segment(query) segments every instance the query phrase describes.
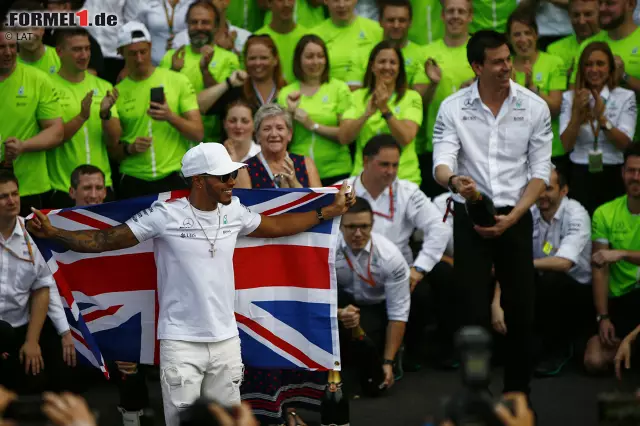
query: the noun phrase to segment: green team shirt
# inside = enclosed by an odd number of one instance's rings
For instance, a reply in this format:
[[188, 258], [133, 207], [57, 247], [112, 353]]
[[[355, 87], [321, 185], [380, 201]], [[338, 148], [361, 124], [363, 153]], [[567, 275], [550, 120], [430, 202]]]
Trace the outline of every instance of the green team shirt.
[[257, 0], [233, 0], [228, 3], [229, 5], [226, 12], [227, 19], [234, 25], [250, 32], [253, 32], [263, 25], [265, 12], [259, 8]]
[[[296, 23], [301, 25], [306, 28], [312, 28], [320, 24], [326, 19], [324, 7], [320, 6], [316, 7], [310, 5], [308, 0], [296, 0], [295, 5], [293, 18]], [[266, 13], [264, 22], [264, 26], [268, 26], [271, 22], [272, 18], [272, 13], [269, 9]]]
[[[533, 79], [534, 85], [538, 87], [541, 93], [548, 95], [550, 91], [558, 90], [564, 92], [567, 88], [566, 68], [564, 67], [564, 63], [561, 58], [555, 56], [544, 52], [539, 52], [539, 55], [532, 68]], [[565, 151], [560, 140], [559, 129], [559, 117], [554, 117], [552, 121], [553, 140], [552, 145], [552, 157], [563, 155]], [[525, 74], [522, 72], [516, 72], [516, 82], [524, 87], [525, 81]]]
[[26, 65], [32, 66], [46, 73], [47, 74], [52, 75], [58, 72], [60, 68], [61, 64], [59, 57], [57, 54], [56, 50], [52, 47], [44, 45], [45, 51], [42, 57], [38, 60], [34, 62], [27, 62], [18, 57], [18, 61]]
[[[51, 76], [53, 84], [59, 96], [59, 102], [62, 112], [62, 118], [65, 123], [76, 117], [81, 112], [81, 102], [88, 92], [94, 91], [90, 117], [72, 138], [61, 145], [47, 152], [47, 164], [50, 178], [53, 189], [65, 192], [69, 190], [71, 174], [77, 166], [84, 164], [90, 164], [99, 168], [105, 175], [105, 186], [112, 186], [111, 172], [105, 137], [102, 127], [102, 121], [99, 116], [101, 103], [107, 92], [112, 90], [113, 86], [108, 82], [86, 72], [83, 82], [76, 83], [67, 81], [58, 74]], [[116, 106], [111, 109], [112, 117], [119, 118]]]
[[[391, 112], [398, 120], [410, 120], [421, 126], [423, 118], [423, 109], [421, 95], [413, 90], [407, 90], [405, 94], [400, 101], [396, 102], [396, 92], [392, 95], [388, 103]], [[376, 111], [367, 121], [362, 128], [356, 141], [355, 164], [351, 175], [357, 175], [362, 171], [363, 165], [362, 152], [365, 145], [373, 136], [384, 133], [390, 134], [389, 128], [380, 111]], [[420, 185], [421, 181], [421, 175], [414, 140], [402, 148], [398, 174], [398, 178], [408, 180]], [[353, 92], [353, 101], [350, 107], [343, 115], [343, 119], [359, 119], [364, 113], [370, 96], [366, 87]]]
[[[625, 38], [618, 40], [613, 40], [609, 38], [607, 32], [603, 31], [586, 40], [581, 44], [578, 52], [575, 58], [575, 63], [579, 63], [579, 58], [584, 48], [590, 43], [594, 41], [603, 41], [607, 43], [611, 49], [614, 55], [620, 56], [625, 65], [625, 72], [630, 76], [636, 78], [640, 78], [640, 26], [635, 31]], [[635, 137], [640, 136], [640, 113], [637, 118]], [[571, 78], [571, 83], [575, 83], [577, 72], [577, 67], [574, 68]], [[636, 94], [636, 100], [639, 101], [640, 97]]]
[[472, 34], [480, 30], [489, 29], [504, 33], [506, 29], [506, 24], [508, 19], [511, 14], [517, 7], [517, 0], [472, 0], [473, 14], [473, 20], [468, 31]]
[[547, 53], [551, 54], [560, 58], [563, 60], [565, 70], [569, 70], [573, 66], [574, 60], [578, 52], [580, 45], [574, 33], [557, 41], [551, 44], [547, 48]]
[[445, 30], [445, 26], [441, 17], [442, 7], [440, 0], [411, 0], [413, 12], [412, 22], [409, 31], [409, 39], [419, 45], [426, 45], [443, 38]]
[[[598, 207], [594, 213], [592, 221], [592, 241], [608, 244], [612, 250], [625, 250], [640, 251], [640, 215], [634, 215], [629, 212], [627, 201], [627, 194]], [[640, 287], [640, 267], [625, 261], [620, 261], [609, 265], [609, 297], [618, 297]]]
[[122, 129], [122, 140], [128, 143], [133, 143], [137, 137], [152, 136], [153, 140], [152, 146], [144, 153], [128, 156], [120, 164], [121, 173], [143, 180], [152, 181], [161, 179], [181, 169], [181, 159], [191, 145], [176, 129], [167, 122], [153, 120], [147, 113], [150, 103], [150, 88], [163, 86], [167, 103], [174, 113], [181, 115], [189, 111], [198, 110], [196, 94], [190, 82], [184, 75], [162, 68], [156, 68], [150, 77], [142, 81], [134, 81], [127, 77], [116, 86], [119, 92], [119, 97], [116, 104], [120, 117]]
[[[299, 123], [295, 122], [293, 138], [289, 148], [292, 153], [312, 157], [317, 167], [321, 179], [351, 173], [353, 166], [349, 148], [347, 145], [342, 145], [335, 141], [308, 130]], [[309, 97], [301, 95], [299, 107], [305, 111], [313, 121], [325, 126], [338, 127], [339, 119], [351, 105], [352, 94], [347, 84], [337, 79], [331, 79], [326, 83], [322, 84], [315, 94]], [[288, 106], [286, 100], [291, 92], [300, 90], [300, 82], [295, 82], [281, 89], [278, 98], [278, 103], [284, 107]]]
[[[410, 87], [416, 84], [425, 84], [429, 82], [424, 75], [425, 47], [418, 45], [414, 42], [408, 41], [405, 47], [401, 49], [405, 65], [405, 70], [407, 77], [407, 82]], [[346, 79], [352, 84], [363, 84], [369, 58], [371, 52], [371, 48], [365, 48], [354, 54], [352, 71]]]
[[[236, 70], [240, 68], [238, 57], [233, 53], [214, 44], [214, 52], [213, 57], [209, 65], [209, 71], [215, 80], [219, 83], [224, 81]], [[205, 88], [200, 67], [201, 53], [193, 52], [190, 46], [185, 46], [184, 66], [179, 72], [186, 76], [193, 87], [196, 93], [200, 93]], [[215, 115], [203, 116], [203, 124], [205, 132], [205, 140], [210, 141], [218, 141], [221, 133], [221, 126], [220, 122]], [[158, 66], [170, 70], [172, 65], [172, 59], [175, 49], [171, 49], [165, 54]]]
[[[456, 92], [464, 82], [474, 78], [475, 75], [468, 62], [467, 57], [467, 44], [456, 47], [448, 47], [442, 39], [430, 44], [424, 48], [424, 54], [425, 60], [430, 58], [434, 59], [439, 66], [442, 72], [442, 76], [431, 101], [427, 108], [425, 122], [421, 132], [421, 137], [417, 137], [417, 142], [416, 149], [418, 154], [433, 151], [433, 130], [440, 105], [446, 98]], [[421, 67], [417, 79], [421, 81], [430, 82], [423, 67]]]
[[318, 35], [326, 43], [330, 59], [330, 77], [339, 79], [349, 83], [348, 78], [352, 72], [354, 65], [354, 52], [362, 51], [362, 49], [370, 51], [376, 44], [383, 40], [383, 31], [378, 22], [362, 17], [356, 17], [351, 24], [343, 27], [338, 27], [329, 18], [308, 32]]
[[[0, 82], [0, 98], [2, 102], [2, 119], [0, 119], [0, 141], [4, 141], [11, 136], [24, 141], [36, 136], [41, 130], [38, 120], [59, 119], [62, 115], [58, 98], [50, 77], [36, 68], [18, 62], [14, 71], [8, 78]], [[20, 196], [39, 194], [52, 190], [47, 168], [46, 151], [23, 153], [14, 162], [14, 172], [20, 184]], [[2, 149], [2, 160], [4, 160], [4, 143]]]
[[297, 24], [292, 31], [286, 34], [277, 33], [267, 25], [258, 30], [255, 34], [265, 34], [270, 36], [276, 45], [280, 59], [284, 79], [289, 83], [294, 82], [296, 79], [293, 72], [293, 61], [295, 48], [300, 39], [308, 32], [307, 28], [301, 25]]

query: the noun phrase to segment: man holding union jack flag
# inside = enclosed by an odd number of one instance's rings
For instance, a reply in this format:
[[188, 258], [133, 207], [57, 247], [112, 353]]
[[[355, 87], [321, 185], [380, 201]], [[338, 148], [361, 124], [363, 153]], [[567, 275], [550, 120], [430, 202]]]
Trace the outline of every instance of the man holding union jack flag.
[[303, 232], [322, 222], [343, 215], [354, 202], [354, 197], [347, 193], [347, 184], [343, 185], [331, 205], [304, 213], [291, 213], [267, 216], [253, 212], [231, 194], [239, 171], [245, 164], [232, 161], [223, 145], [215, 143], [199, 144], [187, 152], [182, 161], [182, 174], [191, 180], [190, 197], [156, 202], [121, 225], [101, 230], [69, 231], [53, 227], [46, 215], [34, 209], [35, 216], [28, 224], [28, 230], [38, 237], [52, 239], [77, 252], [94, 253], [129, 248], [152, 238], [157, 271], [159, 311], [158, 331], [162, 393], [167, 426], [178, 426], [179, 412], [200, 397], [214, 398], [225, 406], [240, 404], [239, 389], [243, 370], [238, 333], [234, 312], [234, 283], [233, 254], [238, 236], [273, 238], [288, 236]]

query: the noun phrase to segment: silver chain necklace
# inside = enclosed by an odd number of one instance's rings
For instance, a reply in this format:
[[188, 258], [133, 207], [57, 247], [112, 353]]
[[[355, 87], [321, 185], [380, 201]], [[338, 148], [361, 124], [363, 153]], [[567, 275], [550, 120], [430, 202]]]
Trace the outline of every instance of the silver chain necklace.
[[207, 235], [206, 232], [197, 217], [190, 202], [189, 203], [193, 216], [200, 227], [205, 237], [209, 243], [210, 247], [209, 251], [212, 258], [214, 257], [216, 252], [215, 245], [217, 241], [219, 232], [221, 225], [221, 217], [219, 204], [217, 208], [218, 216], [218, 228], [217, 228], [213, 243], [211, 241]]

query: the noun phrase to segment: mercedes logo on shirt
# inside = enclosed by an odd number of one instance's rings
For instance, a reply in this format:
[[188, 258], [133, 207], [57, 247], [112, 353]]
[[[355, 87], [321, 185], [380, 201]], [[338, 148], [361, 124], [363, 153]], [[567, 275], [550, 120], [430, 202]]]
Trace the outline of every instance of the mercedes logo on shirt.
[[191, 228], [194, 226], [194, 222], [193, 219], [189, 218], [186, 218], [183, 222], [183, 226], [180, 228]]

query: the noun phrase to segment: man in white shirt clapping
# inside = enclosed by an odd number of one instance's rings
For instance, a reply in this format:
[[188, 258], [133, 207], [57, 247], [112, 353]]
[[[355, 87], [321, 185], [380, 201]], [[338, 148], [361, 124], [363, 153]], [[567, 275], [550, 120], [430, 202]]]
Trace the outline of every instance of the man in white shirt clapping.
[[[491, 270], [494, 264], [496, 277], [502, 287], [502, 302], [509, 331], [506, 337], [506, 353], [504, 391], [521, 391], [528, 394], [533, 362], [531, 351], [533, 333], [535, 292], [532, 244], [532, 218], [530, 210], [549, 182], [552, 134], [549, 108], [543, 100], [510, 79], [512, 71], [511, 55], [505, 36], [493, 31], [479, 31], [470, 38], [467, 48], [468, 59], [477, 77], [476, 82], [446, 99], [441, 105], [434, 129], [434, 177], [438, 183], [454, 192], [455, 205], [454, 238], [455, 251], [454, 276], [461, 299], [459, 315], [463, 325], [471, 324], [488, 326], [490, 322], [490, 304], [493, 285]], [[465, 201], [477, 199], [478, 191], [492, 199], [497, 210], [494, 226], [477, 226], [466, 212]]]

